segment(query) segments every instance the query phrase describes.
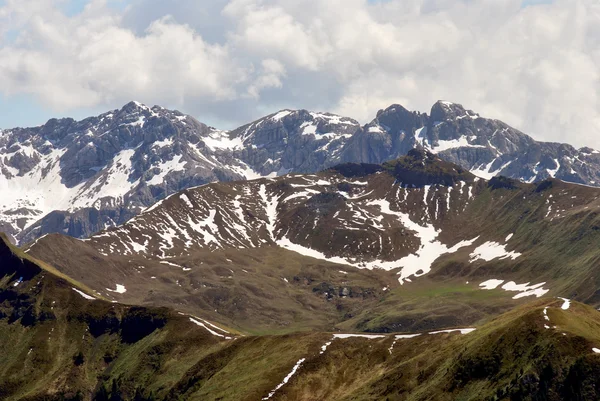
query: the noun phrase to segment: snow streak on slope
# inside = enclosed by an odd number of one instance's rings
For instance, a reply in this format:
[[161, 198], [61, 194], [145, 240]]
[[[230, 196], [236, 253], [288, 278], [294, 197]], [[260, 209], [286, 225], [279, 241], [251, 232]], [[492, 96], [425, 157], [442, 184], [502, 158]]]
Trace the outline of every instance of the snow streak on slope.
[[471, 254], [471, 261], [474, 262], [478, 260], [490, 261], [497, 258], [502, 259], [509, 258], [513, 260], [521, 256], [521, 253], [515, 252], [514, 251], [510, 252], [506, 251], [506, 246], [496, 242], [488, 241], [483, 244], [479, 245]]
[[[264, 179], [229, 185], [220, 184], [199, 187], [169, 198], [117, 229], [104, 232], [91, 238], [91, 245], [98, 247], [105, 254], [131, 255], [136, 254], [159, 255], [161, 259], [178, 257], [195, 249], [214, 250], [232, 248], [246, 248], [275, 245], [306, 256], [338, 264], [348, 265], [361, 269], [381, 269], [397, 271], [399, 283], [403, 284], [430, 272], [434, 262], [444, 255], [472, 246], [479, 237], [459, 240], [453, 244], [444, 244], [440, 238], [445, 217], [464, 210], [476, 194], [475, 183], [459, 182], [450, 187], [442, 186], [408, 187], [396, 182], [389, 175], [376, 175], [368, 181], [350, 180], [335, 174], [280, 177], [276, 179]], [[397, 236], [399, 230], [403, 232], [402, 243], [398, 243]], [[319, 230], [320, 237], [314, 237], [315, 230]], [[333, 206], [331, 213], [324, 211]]]
[[[338, 256], [327, 256], [322, 252], [294, 243], [285, 236], [276, 241], [278, 245], [301, 254], [333, 263], [345, 264], [360, 268], [372, 269], [376, 268], [388, 270], [401, 269], [399, 281], [402, 285], [406, 281], [410, 281], [411, 276], [418, 277], [428, 273], [434, 261], [444, 254], [456, 252], [458, 249], [472, 245], [477, 238], [470, 240], [464, 240], [451, 247], [447, 246], [436, 240], [439, 234], [432, 224], [421, 225], [413, 222], [408, 214], [390, 210], [390, 202], [382, 198], [364, 202], [364, 206], [375, 206], [379, 208], [382, 214], [397, 216], [403, 226], [415, 233], [421, 244], [420, 248], [416, 253], [397, 260], [387, 261], [379, 259], [357, 263]], [[261, 196], [265, 202], [264, 187], [261, 187]], [[429, 188], [425, 187], [423, 191], [426, 200]], [[271, 202], [268, 207], [272, 212], [276, 210]]]
[[72, 289], [84, 298], [88, 300], [96, 300], [96, 298], [92, 296], [90, 296], [83, 292], [73, 287]]
[[275, 228], [277, 213], [278, 197], [268, 198], [265, 185], [261, 184], [259, 191], [259, 195], [265, 207], [266, 219], [266, 228], [269, 234], [271, 240], [275, 240]]
[[205, 323], [201, 322], [198, 320], [191, 317], [188, 319], [193, 323], [205, 329], [211, 334], [215, 336], [223, 338], [227, 340], [231, 339], [233, 337], [229, 337], [219, 333], [214, 330], [210, 329]]
[[267, 400], [273, 397], [274, 394], [282, 387], [286, 384], [288, 383], [288, 382], [304, 362], [307, 359], [303, 358], [302, 357], [295, 365], [292, 369], [290, 373], [284, 378], [282, 382], [273, 389], [268, 395], [268, 396], [262, 398], [262, 400]]

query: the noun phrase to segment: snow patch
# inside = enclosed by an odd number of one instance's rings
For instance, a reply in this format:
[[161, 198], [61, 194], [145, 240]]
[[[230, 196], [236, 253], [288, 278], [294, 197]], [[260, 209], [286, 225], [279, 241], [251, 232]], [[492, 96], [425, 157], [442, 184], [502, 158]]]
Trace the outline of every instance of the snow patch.
[[396, 342], [400, 339], [408, 339], [416, 337], [422, 335], [419, 333], [417, 334], [408, 334], [396, 335], [394, 338], [394, 340], [391, 345], [388, 349], [389, 353], [392, 354], [393, 349]]
[[181, 194], [180, 197], [187, 205], [190, 209], [193, 209], [194, 207], [190, 200], [186, 194]]
[[503, 285], [501, 289], [512, 292], [521, 292], [513, 297], [513, 299], [517, 299], [525, 297], [532, 296], [540, 297], [550, 291], [541, 287], [546, 283], [544, 282], [533, 285], [529, 285], [529, 283], [523, 284], [516, 284], [513, 280]]
[[496, 170], [492, 170], [493, 165], [497, 159], [495, 159], [486, 165], [482, 165], [475, 169], [471, 169], [470, 172], [477, 176], [477, 177], [489, 180], [494, 177], [503, 170], [509, 165], [513, 162], [512, 160], [506, 163], [497, 169]]
[[113, 289], [106, 288], [107, 291], [117, 293], [122, 294], [126, 292], [126, 290], [125, 286], [120, 284], [116, 284], [116, 290], [111, 290]]
[[496, 242], [489, 241], [480, 245], [472, 252], [470, 256], [471, 258], [470, 262], [474, 262], [478, 260], [490, 261], [497, 258], [503, 259], [510, 258], [514, 260], [522, 254], [514, 251], [510, 252], [506, 251], [505, 245], [500, 244]]
[[146, 181], [147, 185], [159, 185], [163, 183], [165, 178], [169, 173], [179, 171], [184, 171], [185, 169], [186, 162], [181, 160], [183, 156], [181, 155], [175, 155], [172, 160], [167, 161], [156, 166], [151, 166], [154, 168], [158, 168], [159, 170], [158, 174], [155, 174], [150, 180]]
[[369, 339], [384, 338], [385, 336], [386, 335], [366, 334], [334, 334], [333, 338], [335, 339], [340, 338], [338, 339], [357, 338], [365, 338]]
[[72, 288], [72, 289], [84, 298], [88, 300], [94, 300], [97, 298], [88, 295], [81, 291], [73, 287]]
[[265, 225], [271, 239], [275, 241], [275, 236], [274, 232], [277, 215], [277, 208], [279, 199], [278, 197], [274, 197], [269, 200], [267, 196], [266, 187], [263, 183], [259, 190], [259, 195], [264, 203], [267, 219]]
[[429, 272], [433, 263], [443, 254], [453, 253], [464, 247], [472, 245], [476, 239], [462, 241], [451, 248], [437, 240], [440, 231], [430, 224], [423, 226], [412, 221], [408, 214], [391, 210], [389, 201], [382, 199], [372, 201], [366, 204], [379, 206], [383, 214], [393, 215], [397, 216], [403, 225], [408, 229], [415, 232], [421, 243], [420, 247], [415, 254], [409, 255], [397, 261], [391, 262], [383, 262], [377, 261], [368, 263], [369, 268], [379, 267], [387, 270], [397, 268], [401, 268], [399, 281], [402, 285], [405, 280], [412, 276], [418, 277]]
[[554, 169], [546, 169], [546, 170], [551, 177], [554, 178], [555, 178], [556, 175], [561, 166], [557, 159], [553, 159], [557, 167]]
[[334, 340], [330, 341], [324, 344], [321, 348], [320, 354], [323, 354], [332, 342]]
[[559, 297], [559, 299], [562, 299], [564, 301], [561, 307], [562, 310], [568, 310], [570, 306], [570, 300], [568, 299]]
[[487, 290], [491, 290], [495, 289], [504, 282], [504, 280], [490, 279], [480, 284], [481, 289]]
[[280, 111], [271, 117], [271, 119], [275, 121], [279, 121], [293, 112], [289, 110], [283, 110], [281, 111]]
[[243, 141], [241, 137], [230, 138], [229, 132], [225, 131], [213, 131], [206, 137], [202, 138], [202, 140], [207, 147], [213, 152], [219, 149], [223, 149], [232, 150], [243, 147]]
[[278, 390], [286, 384], [296, 372], [305, 360], [305, 358], [301, 358], [295, 365], [290, 372], [277, 387], [270, 392], [268, 396], [267, 396], [261, 399], [263, 400], [267, 400], [271, 398], [277, 391]]
[[[401, 269], [398, 274], [400, 283], [409, 282], [411, 276], [419, 277], [429, 272], [433, 263], [442, 255], [456, 252], [461, 248], [472, 245], [478, 238], [462, 241], [450, 248], [436, 239], [440, 232], [429, 224], [422, 226], [412, 221], [408, 214], [392, 211], [388, 200], [378, 199], [366, 204], [379, 206], [383, 214], [398, 216], [403, 225], [412, 231], [416, 232], [416, 236], [421, 240], [421, 246], [416, 253], [394, 261], [388, 261], [376, 260], [368, 262], [354, 263], [341, 257], [335, 256], [330, 257], [319, 251], [294, 243], [285, 236], [275, 241], [279, 246], [303, 255], [339, 264], [349, 265], [361, 269], [382, 269], [386, 270]], [[269, 200], [266, 194], [266, 189], [262, 185], [259, 194], [266, 208], [268, 218], [267, 229], [274, 240], [274, 223], [276, 215], [276, 198]]]
[[482, 145], [473, 145], [468, 142], [467, 136], [462, 136], [457, 139], [447, 140], [438, 140], [438, 144], [435, 146], [431, 146], [431, 150], [433, 153], [437, 153], [445, 151], [451, 149], [463, 147], [478, 148], [486, 148]]
[[182, 268], [184, 267], [182, 266], [177, 264], [164, 260], [160, 261], [159, 263], [175, 267]]
[[208, 331], [212, 335], [227, 339], [231, 339], [231, 337], [228, 337], [222, 334], [215, 332], [217, 331], [212, 330], [209, 328], [202, 322], [191, 317], [190, 316], [190, 321], [197, 325], [202, 327]]
[[430, 334], [450, 333], [458, 331], [462, 334], [467, 334], [472, 332], [476, 330], [475, 328], [466, 328], [462, 329], [449, 329], [431, 332], [427, 333]]
[[[530, 296], [535, 296], [539, 298], [548, 292], [550, 290], [542, 288], [546, 283], [544, 282], [533, 285], [529, 285], [529, 283], [521, 284], [517, 284], [513, 281], [509, 281], [502, 285], [501, 289], [512, 292], [518, 292], [520, 293], [514, 296], [513, 295], [513, 299], [517, 299]], [[479, 287], [484, 290], [492, 290], [498, 288], [505, 280], [491, 279], [480, 284]]]

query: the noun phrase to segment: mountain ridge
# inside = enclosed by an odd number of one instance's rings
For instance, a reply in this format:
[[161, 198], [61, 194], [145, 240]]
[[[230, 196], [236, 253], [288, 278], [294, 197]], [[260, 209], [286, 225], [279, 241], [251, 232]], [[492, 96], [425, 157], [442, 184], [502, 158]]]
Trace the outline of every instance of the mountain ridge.
[[[215, 312], [205, 317], [244, 330], [287, 330], [305, 328], [375, 331], [435, 329], [478, 323], [532, 297], [558, 296], [598, 305], [596, 250], [600, 189], [566, 183], [552, 178], [535, 185], [497, 176], [487, 181], [425, 150], [412, 150], [405, 157], [380, 165], [346, 164], [315, 174], [297, 174], [246, 181], [213, 183], [182, 191], [161, 201], [124, 224], [81, 240], [58, 234], [47, 236], [26, 247], [25, 251], [89, 285], [109, 299], [140, 304], [170, 306], [194, 314], [200, 308]], [[398, 304], [413, 312], [397, 311]], [[466, 304], [470, 305], [468, 313], [461, 312]], [[443, 300], [443, 307], [432, 307]], [[121, 285], [125, 291], [114, 293]]]
[[15, 249], [0, 237], [0, 334], [11, 343], [0, 345], [3, 367], [0, 371], [0, 397], [8, 401], [61, 400], [121, 400], [134, 401], [195, 399], [250, 400], [263, 399], [288, 400], [338, 399], [343, 400], [449, 400], [466, 398], [490, 401], [500, 399], [525, 399], [532, 396], [542, 399], [582, 399], [599, 397], [596, 372], [600, 371], [600, 313], [589, 306], [563, 299], [542, 299], [522, 305], [479, 326], [436, 331], [372, 334], [340, 332], [312, 332], [242, 336], [202, 319], [168, 309], [133, 306], [93, 299], [42, 268], [32, 275], [20, 278], [27, 255], [5, 264]]
[[425, 148], [483, 178], [502, 175], [530, 182], [552, 177], [592, 185], [600, 183], [600, 154], [588, 148], [577, 150], [569, 145], [539, 142], [497, 120], [489, 120], [454, 103], [439, 101], [432, 108], [431, 114], [412, 112], [397, 104], [378, 112], [375, 119], [363, 126], [351, 118], [303, 110], [282, 110], [230, 131], [217, 130], [177, 111], [170, 111], [158, 106], [148, 107], [138, 102], [130, 102], [122, 108], [79, 121], [68, 119], [52, 119], [41, 127], [4, 130], [0, 133], [0, 186], [9, 195], [0, 205], [0, 229], [8, 233], [14, 241], [23, 244], [48, 233], [61, 232], [77, 237], [86, 237], [107, 227], [121, 224], [164, 197], [179, 190], [216, 181], [227, 181], [281, 175], [287, 173], [312, 173], [346, 162], [379, 164], [402, 156], [415, 147]]
[[485, 180], [425, 149], [412, 149], [403, 157], [382, 164], [344, 163], [315, 174], [293, 174], [239, 181], [210, 183], [171, 194], [120, 226], [108, 228], [84, 240], [57, 233], [41, 237], [21, 251], [0, 236], [0, 335], [7, 340], [0, 347], [0, 397], [11, 401], [68, 400], [249, 400], [416, 400], [596, 399], [600, 366], [600, 321], [597, 265], [600, 234], [600, 189], [567, 183], [553, 178], [534, 184], [504, 177]]

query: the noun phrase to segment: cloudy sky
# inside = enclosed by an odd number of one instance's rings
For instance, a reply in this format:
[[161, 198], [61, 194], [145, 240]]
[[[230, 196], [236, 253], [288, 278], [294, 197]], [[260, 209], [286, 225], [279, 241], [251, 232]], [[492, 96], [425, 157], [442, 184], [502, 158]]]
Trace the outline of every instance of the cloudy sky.
[[600, 147], [600, 1], [594, 0], [167, 0], [0, 0], [0, 128], [38, 125], [55, 116], [83, 117], [119, 107], [133, 99], [149, 104], [175, 108], [220, 128], [230, 128], [283, 108], [302, 108], [339, 113], [368, 123], [378, 110], [397, 102], [410, 109], [427, 112], [437, 99], [452, 100], [485, 116], [500, 119], [539, 139]]

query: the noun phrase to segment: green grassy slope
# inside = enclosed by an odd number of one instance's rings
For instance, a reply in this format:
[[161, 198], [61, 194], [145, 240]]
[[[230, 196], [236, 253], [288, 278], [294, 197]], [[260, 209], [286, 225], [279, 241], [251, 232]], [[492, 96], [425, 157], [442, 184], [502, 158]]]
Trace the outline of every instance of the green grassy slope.
[[[258, 400], [269, 395], [290, 373], [299, 360], [304, 359], [287, 383], [272, 394], [271, 400], [494, 400], [499, 399], [526, 400], [599, 399], [600, 355], [591, 350], [600, 346], [600, 313], [587, 305], [573, 303], [563, 311], [563, 300], [543, 299], [516, 308], [464, 335], [456, 333], [422, 334], [413, 338], [396, 339], [393, 333], [376, 338], [335, 338], [333, 333], [308, 332], [279, 335], [219, 337], [191, 322], [189, 317], [161, 308], [134, 307], [100, 300], [88, 300], [73, 290], [74, 282], [55, 275], [29, 258], [21, 257], [1, 241], [0, 251], [0, 400], [21, 400]], [[425, 287], [432, 297], [444, 296], [444, 290], [433, 293]]]

